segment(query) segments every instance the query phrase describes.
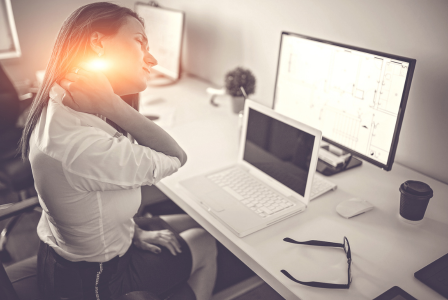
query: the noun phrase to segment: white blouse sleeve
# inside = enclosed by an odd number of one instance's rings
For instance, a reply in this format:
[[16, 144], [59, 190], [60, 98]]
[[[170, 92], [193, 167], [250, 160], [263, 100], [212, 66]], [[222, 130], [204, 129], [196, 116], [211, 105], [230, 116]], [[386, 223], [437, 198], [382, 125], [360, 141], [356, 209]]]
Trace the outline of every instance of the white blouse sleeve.
[[62, 162], [65, 175], [72, 186], [78, 190], [89, 191], [99, 191], [137, 188], [143, 185], [153, 185], [165, 177], [170, 175], [177, 171], [181, 165], [178, 158], [169, 156], [146, 147], [131, 143], [129, 139], [123, 136], [116, 137], [112, 137], [103, 131], [93, 127], [87, 127], [80, 130], [71, 137], [71, 141], [65, 150]]

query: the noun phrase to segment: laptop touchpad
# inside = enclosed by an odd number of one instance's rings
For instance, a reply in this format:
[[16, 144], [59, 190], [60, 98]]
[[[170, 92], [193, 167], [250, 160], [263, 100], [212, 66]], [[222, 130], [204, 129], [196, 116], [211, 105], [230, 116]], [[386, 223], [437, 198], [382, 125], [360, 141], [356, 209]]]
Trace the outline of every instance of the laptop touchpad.
[[212, 209], [217, 212], [224, 211], [226, 207], [233, 204], [230, 198], [231, 197], [228, 193], [223, 190], [216, 190], [212, 192], [210, 192], [201, 196], [201, 202]]

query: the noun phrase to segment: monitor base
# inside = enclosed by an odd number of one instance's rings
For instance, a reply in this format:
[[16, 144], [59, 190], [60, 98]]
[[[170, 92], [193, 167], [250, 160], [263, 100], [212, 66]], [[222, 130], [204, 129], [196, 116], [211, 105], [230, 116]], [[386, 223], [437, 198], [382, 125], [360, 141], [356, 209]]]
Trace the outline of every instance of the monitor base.
[[353, 156], [351, 156], [345, 166], [339, 167], [336, 168], [323, 161], [319, 158], [317, 165], [317, 171], [322, 174], [326, 176], [331, 176], [339, 173], [353, 168], [362, 165], [362, 161], [357, 158]]

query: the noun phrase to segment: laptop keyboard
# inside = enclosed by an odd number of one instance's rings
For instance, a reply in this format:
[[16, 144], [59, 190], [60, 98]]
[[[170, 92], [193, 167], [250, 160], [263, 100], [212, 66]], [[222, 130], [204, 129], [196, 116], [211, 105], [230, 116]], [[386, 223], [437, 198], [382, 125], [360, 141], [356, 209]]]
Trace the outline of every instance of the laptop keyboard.
[[[221, 187], [227, 192], [233, 196], [243, 204], [263, 218], [270, 216], [296, 204], [280, 194], [269, 188], [263, 183], [246, 172], [238, 168], [233, 168], [208, 176], [208, 178]], [[319, 176], [314, 176], [310, 198], [311, 200], [331, 190], [336, 189], [336, 185], [331, 182], [324, 179]]]
[[208, 176], [208, 178], [232, 195], [243, 204], [261, 217], [265, 218], [281, 211], [285, 209], [296, 205], [296, 204], [280, 194], [269, 188], [260, 181], [249, 174], [237, 168], [233, 168]]
[[[285, 172], [282, 168], [275, 164], [264, 163], [266, 164], [258, 164], [257, 167], [262, 171], [271, 175], [275, 179], [283, 183], [287, 186], [292, 186], [297, 185], [305, 187], [307, 181], [303, 181], [299, 176], [290, 174], [291, 173]], [[313, 200], [323, 194], [331, 190], [334, 190], [338, 187], [333, 183], [325, 179], [319, 175], [315, 174], [312, 185], [310, 195], [310, 200]]]

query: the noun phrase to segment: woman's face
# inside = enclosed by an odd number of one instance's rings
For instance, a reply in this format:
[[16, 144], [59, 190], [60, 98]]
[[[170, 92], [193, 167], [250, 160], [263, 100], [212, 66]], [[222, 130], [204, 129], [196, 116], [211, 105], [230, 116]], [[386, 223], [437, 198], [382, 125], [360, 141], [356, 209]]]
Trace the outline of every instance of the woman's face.
[[103, 38], [102, 43], [105, 52], [101, 57], [106, 63], [107, 67], [103, 72], [109, 80], [115, 93], [120, 96], [124, 95], [137, 93], [146, 89], [146, 83], [149, 78], [150, 69], [157, 64], [157, 60], [149, 53], [149, 49], [147, 43], [147, 38], [142, 24], [134, 17], [128, 16], [115, 36]]

